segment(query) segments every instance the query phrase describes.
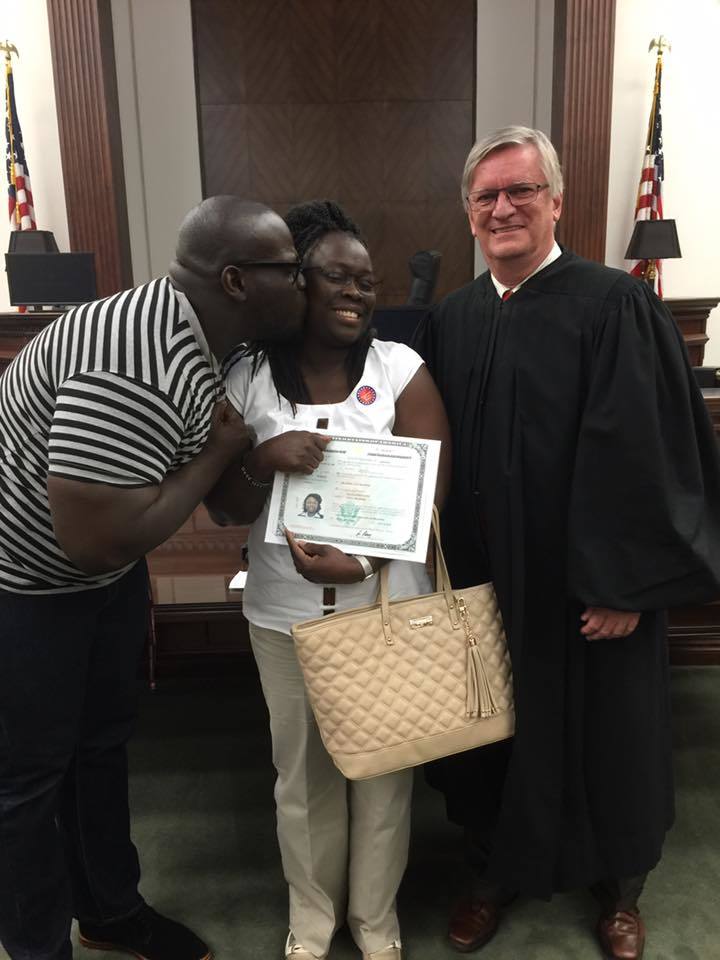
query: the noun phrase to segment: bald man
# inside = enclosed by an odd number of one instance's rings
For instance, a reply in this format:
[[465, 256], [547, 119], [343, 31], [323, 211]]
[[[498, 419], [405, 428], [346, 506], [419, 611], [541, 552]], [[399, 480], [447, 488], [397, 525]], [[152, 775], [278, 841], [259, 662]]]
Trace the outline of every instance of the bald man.
[[0, 380], [0, 766], [0, 940], [12, 960], [69, 960], [71, 918], [77, 917], [82, 945], [128, 952], [146, 960], [204, 960], [209, 947], [184, 926], [153, 911], [138, 893], [139, 863], [129, 832], [126, 749], [136, 713], [138, 668], [149, 614], [145, 554], [177, 530], [227, 470], [235, 469], [252, 442], [242, 418], [224, 401], [220, 367], [223, 357], [241, 341], [286, 339], [299, 332], [304, 306], [304, 284], [290, 233], [281, 218], [268, 208], [229, 197], [213, 197], [196, 207], [183, 222], [169, 276], [72, 310], [53, 322], [22, 351]]

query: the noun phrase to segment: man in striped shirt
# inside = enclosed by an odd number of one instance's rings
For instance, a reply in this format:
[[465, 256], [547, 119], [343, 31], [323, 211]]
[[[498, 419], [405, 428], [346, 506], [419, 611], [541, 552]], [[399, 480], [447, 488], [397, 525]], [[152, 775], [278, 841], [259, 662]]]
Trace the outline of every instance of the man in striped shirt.
[[219, 196], [201, 203], [183, 222], [170, 275], [112, 297], [75, 308], [51, 324], [22, 351], [0, 380], [0, 747], [0, 939], [12, 960], [66, 960], [71, 957], [70, 924], [76, 915], [83, 945], [124, 950], [148, 960], [200, 960], [209, 956], [208, 947], [187, 928], [154, 912], [138, 893], [139, 863], [129, 832], [126, 750], [136, 711], [138, 665], [146, 630], [149, 596], [144, 555], [171, 535], [252, 443], [242, 419], [224, 399], [219, 363], [239, 342], [288, 338], [299, 330], [304, 308], [304, 287], [290, 233], [280, 217], [265, 206]]

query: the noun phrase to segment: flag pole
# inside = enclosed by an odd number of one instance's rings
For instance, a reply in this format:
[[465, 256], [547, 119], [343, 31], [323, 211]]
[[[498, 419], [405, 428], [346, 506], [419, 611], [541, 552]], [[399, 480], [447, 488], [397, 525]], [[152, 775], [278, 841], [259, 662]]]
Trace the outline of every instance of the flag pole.
[[[648, 53], [657, 49], [652, 97], [641, 176], [636, 198], [635, 221], [663, 219], [662, 196], [662, 183], [664, 176], [664, 165], [662, 153], [662, 121], [660, 103], [664, 52], [671, 49], [671, 44], [666, 37], [660, 35], [651, 40], [648, 47]], [[645, 280], [654, 288], [656, 278], [658, 285], [658, 293], [662, 298], [662, 283], [661, 260], [649, 259], [636, 261], [629, 272]]]
[[[15, 157], [13, 122], [10, 99], [10, 85], [9, 78], [12, 72], [12, 56], [13, 54], [19, 58], [19, 54], [15, 45], [7, 40], [0, 42], [0, 50], [4, 51], [6, 80], [6, 127], [9, 140], [9, 158], [11, 182], [15, 182], [15, 168], [14, 155]], [[14, 212], [14, 219], [17, 226], [21, 223], [19, 204], [16, 204]]]
[[[671, 51], [671, 45], [667, 38], [661, 35], [651, 40], [648, 49], [648, 53], [657, 48], [655, 77], [652, 106], [647, 138], [647, 150], [652, 153], [652, 143], [660, 92], [663, 66], [663, 55], [665, 50]], [[658, 292], [662, 297], [662, 290], [659, 263], [655, 260], [650, 260], [648, 264], [647, 275], [654, 289], [656, 276], [658, 278]]]
[[663, 65], [663, 54], [665, 49], [671, 50], [670, 43], [662, 35], [650, 41], [648, 52], [651, 52], [656, 46], [658, 49], [656, 61], [655, 77], [651, 110], [646, 141], [646, 151], [650, 151], [656, 115], [657, 99], [660, 89]]

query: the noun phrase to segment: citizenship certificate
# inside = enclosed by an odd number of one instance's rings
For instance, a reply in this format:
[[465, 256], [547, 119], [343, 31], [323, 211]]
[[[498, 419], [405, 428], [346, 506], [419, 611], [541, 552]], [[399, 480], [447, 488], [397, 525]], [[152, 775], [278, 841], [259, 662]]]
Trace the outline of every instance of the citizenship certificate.
[[311, 475], [275, 473], [265, 540], [272, 543], [286, 543], [284, 532], [285, 527], [299, 539], [333, 545], [347, 553], [419, 561], [425, 561], [439, 459], [440, 441], [377, 435], [333, 435], [324, 452], [324, 460]]

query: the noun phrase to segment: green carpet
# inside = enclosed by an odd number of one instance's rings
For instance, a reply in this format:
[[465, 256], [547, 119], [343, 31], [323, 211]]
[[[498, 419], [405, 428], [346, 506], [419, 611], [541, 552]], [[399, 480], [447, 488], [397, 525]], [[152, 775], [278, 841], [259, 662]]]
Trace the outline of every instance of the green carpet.
[[[201, 680], [165, 680], [155, 694], [146, 695], [131, 753], [131, 794], [134, 834], [143, 867], [142, 893], [157, 909], [189, 924], [210, 943], [218, 960], [281, 959], [287, 928], [287, 901], [275, 839], [272, 793], [273, 779], [264, 708], [252, 660], [243, 676]], [[717, 960], [720, 951], [720, 668], [675, 668], [672, 678], [678, 806], [677, 823], [667, 839], [663, 861], [649, 880], [641, 905], [649, 930], [646, 960]], [[417, 777], [410, 865], [398, 900], [406, 960], [459, 959], [443, 938], [448, 910], [464, 885], [460, 833], [444, 820], [442, 800]], [[557, 897], [550, 903], [523, 900], [514, 903], [495, 939], [478, 956], [492, 960], [581, 960], [602, 957], [591, 932], [597, 909], [591, 896], [581, 892]], [[334, 942], [330, 960], [357, 960], [359, 953], [344, 930]], [[100, 955], [77, 948], [78, 960]]]

